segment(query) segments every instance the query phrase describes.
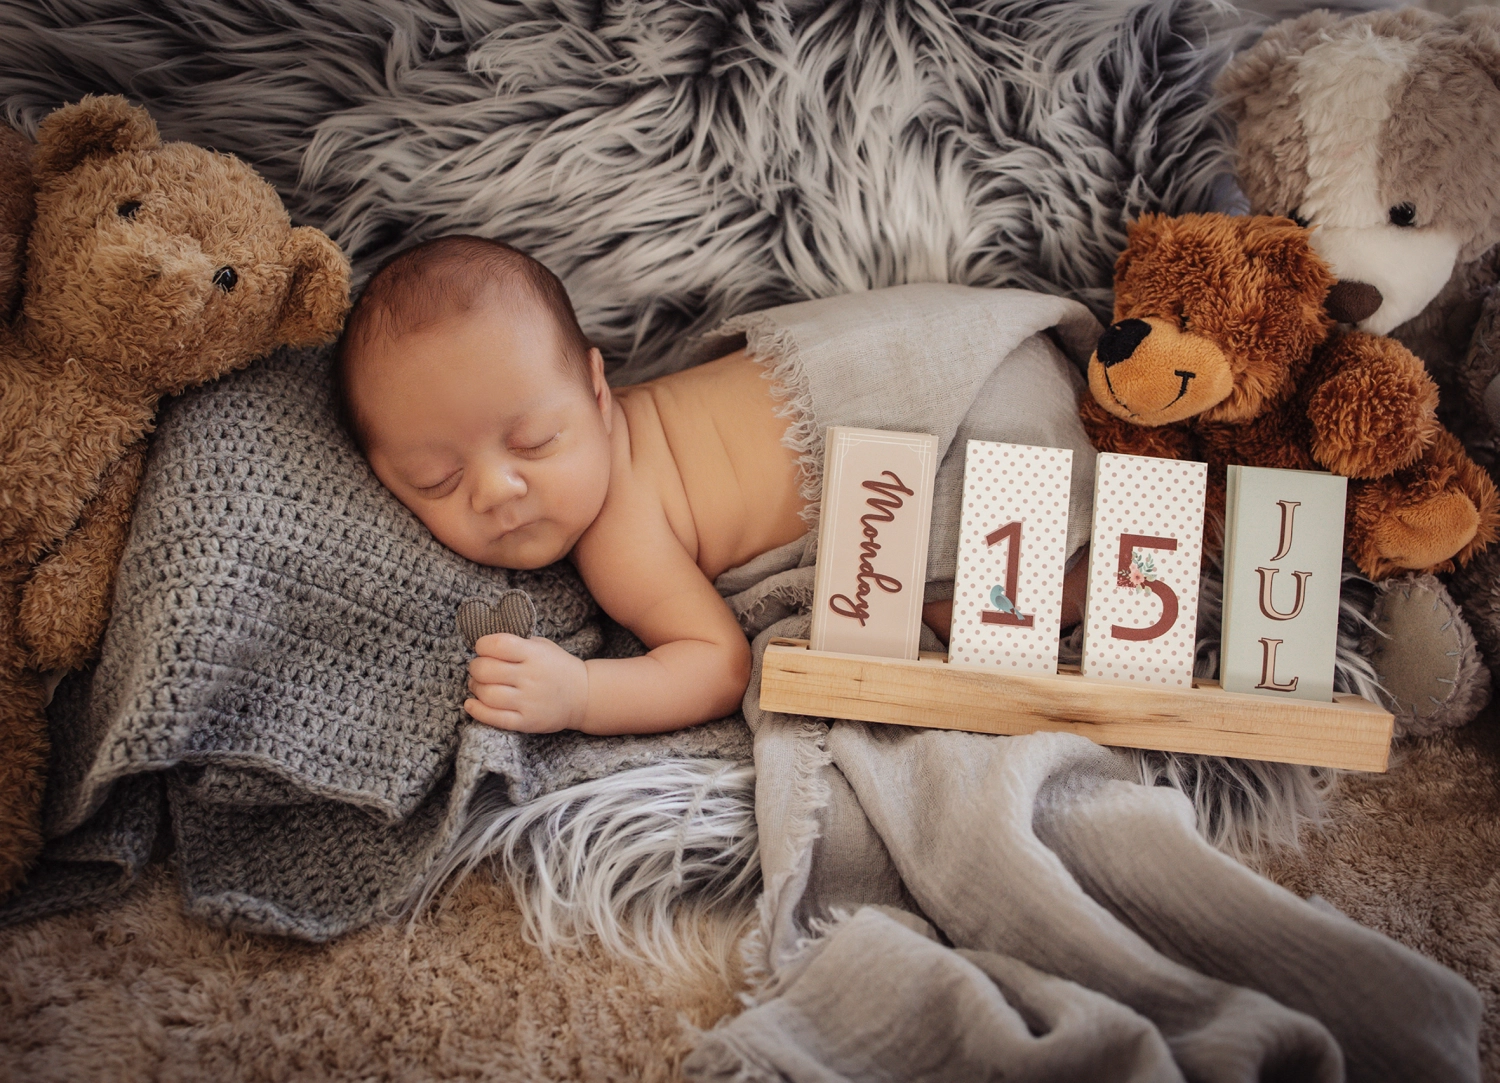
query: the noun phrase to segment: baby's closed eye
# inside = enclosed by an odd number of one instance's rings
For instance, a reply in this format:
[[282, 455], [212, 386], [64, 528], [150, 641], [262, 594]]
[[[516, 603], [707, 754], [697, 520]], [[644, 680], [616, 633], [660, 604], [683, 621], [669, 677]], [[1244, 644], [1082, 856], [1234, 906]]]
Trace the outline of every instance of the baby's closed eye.
[[513, 453], [525, 456], [540, 454], [544, 452], [559, 439], [561, 432], [555, 432], [550, 435], [544, 436], [535, 436], [525, 435], [517, 439], [510, 444], [509, 450]]
[[436, 483], [429, 485], [420, 485], [414, 486], [423, 496], [432, 499], [438, 499], [449, 494], [455, 490], [462, 475], [462, 468], [452, 472]]

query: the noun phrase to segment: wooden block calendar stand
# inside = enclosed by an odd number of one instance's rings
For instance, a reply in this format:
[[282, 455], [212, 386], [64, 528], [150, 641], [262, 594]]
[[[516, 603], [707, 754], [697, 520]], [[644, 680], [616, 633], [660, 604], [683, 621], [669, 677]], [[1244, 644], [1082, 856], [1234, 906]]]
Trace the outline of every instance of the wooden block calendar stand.
[[1393, 715], [1357, 695], [1338, 694], [1330, 703], [1225, 692], [1214, 681], [1195, 680], [1190, 690], [1172, 690], [1132, 685], [1116, 679], [1088, 679], [1064, 666], [1056, 675], [1021, 675], [1005, 670], [947, 664], [946, 655], [924, 653], [915, 661], [811, 651], [804, 640], [774, 639], [767, 648], [762, 666], [761, 709], [797, 714], [1010, 735], [1042, 731], [1076, 732], [1101, 744], [1379, 772], [1386, 771]]

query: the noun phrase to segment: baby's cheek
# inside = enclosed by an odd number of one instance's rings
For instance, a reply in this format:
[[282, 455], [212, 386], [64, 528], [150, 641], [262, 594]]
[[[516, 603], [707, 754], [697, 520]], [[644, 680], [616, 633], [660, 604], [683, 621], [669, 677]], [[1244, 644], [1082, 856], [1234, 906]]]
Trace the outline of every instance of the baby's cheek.
[[483, 549], [483, 540], [463, 516], [441, 507], [411, 508], [434, 538], [447, 548], [470, 560], [480, 563], [487, 563]]

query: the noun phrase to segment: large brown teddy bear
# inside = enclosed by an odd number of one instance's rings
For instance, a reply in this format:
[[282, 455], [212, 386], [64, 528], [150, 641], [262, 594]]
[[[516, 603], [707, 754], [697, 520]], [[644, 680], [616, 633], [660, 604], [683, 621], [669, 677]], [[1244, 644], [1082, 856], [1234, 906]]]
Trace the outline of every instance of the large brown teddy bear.
[[19, 283], [18, 308], [0, 294], [0, 395], [0, 898], [17, 886], [40, 847], [39, 816], [47, 756], [44, 673], [79, 667], [94, 653], [109, 614], [115, 576], [159, 398], [230, 372], [279, 346], [323, 343], [340, 329], [348, 301], [348, 263], [336, 245], [317, 229], [293, 228], [275, 191], [239, 159], [182, 143], [162, 143], [149, 114], [116, 97], [99, 97], [62, 108], [45, 119], [30, 154], [12, 136], [0, 149], [0, 291]]
[[1377, 580], [1405, 570], [1437, 571], [1462, 563], [1498, 537], [1500, 516], [1495, 486], [1436, 418], [1437, 389], [1418, 359], [1394, 340], [1359, 332], [1336, 334], [1323, 305], [1335, 278], [1309, 244], [1308, 232], [1285, 218], [1147, 215], [1133, 225], [1116, 269], [1115, 322], [1102, 337], [1088, 367], [1092, 399], [1082, 409], [1086, 429], [1100, 450], [1208, 461], [1210, 528], [1222, 520], [1226, 464], [1329, 470], [1350, 478], [1346, 518], [1346, 551], [1363, 573]]

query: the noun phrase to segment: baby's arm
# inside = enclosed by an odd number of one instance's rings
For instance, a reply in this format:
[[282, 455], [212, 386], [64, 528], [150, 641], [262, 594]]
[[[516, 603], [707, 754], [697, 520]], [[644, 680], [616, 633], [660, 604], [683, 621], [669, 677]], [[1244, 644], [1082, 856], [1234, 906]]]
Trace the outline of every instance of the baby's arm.
[[548, 732], [570, 728], [594, 734], [647, 733], [679, 729], [733, 713], [742, 699], [750, 672], [750, 645], [728, 607], [673, 534], [660, 507], [643, 500], [636, 509], [609, 508], [574, 550], [573, 558], [592, 594], [608, 614], [635, 633], [651, 651], [637, 658], [578, 660], [547, 640], [493, 634], [475, 644], [479, 655], [470, 664], [472, 698], [464, 706], [473, 718], [496, 727], [527, 732]]

